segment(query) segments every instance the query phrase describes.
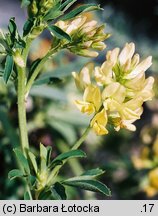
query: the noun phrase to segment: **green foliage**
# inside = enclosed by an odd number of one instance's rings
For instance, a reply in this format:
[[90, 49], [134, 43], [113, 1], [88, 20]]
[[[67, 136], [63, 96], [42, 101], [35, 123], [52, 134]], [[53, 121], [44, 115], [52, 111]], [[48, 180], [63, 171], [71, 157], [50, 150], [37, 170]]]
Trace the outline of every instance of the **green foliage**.
[[67, 0], [64, 2], [63, 3], [60, 8], [60, 10], [63, 10], [63, 12], [67, 11], [77, 0]]
[[8, 174], [8, 178], [11, 180], [12, 180], [18, 177], [23, 177], [24, 175], [24, 174], [21, 170], [17, 169], [13, 169], [15, 170], [11, 170]]
[[24, 195], [24, 200], [31, 200], [32, 198], [30, 196], [29, 192], [27, 190]]
[[27, 7], [31, 2], [31, 0], [21, 0], [21, 6], [23, 7]]
[[71, 151], [61, 154], [55, 158], [52, 162], [53, 163], [57, 161], [61, 161], [66, 160], [72, 158], [80, 157], [81, 158], [86, 157], [86, 155], [83, 151], [79, 150], [71, 150]]
[[[46, 147], [42, 144], [40, 144], [40, 153], [30, 151], [27, 136], [27, 129], [25, 119], [26, 106], [25, 101], [33, 84], [37, 85], [46, 84], [56, 84], [61, 82], [61, 78], [69, 76], [72, 70], [81, 65], [84, 61], [80, 60], [74, 64], [69, 64], [60, 68], [55, 69], [53, 74], [48, 72], [43, 76], [41, 76], [35, 81], [43, 67], [44, 63], [57, 52], [67, 47], [63, 45], [66, 40], [67, 43], [72, 42], [71, 36], [54, 24], [59, 20], [69, 20], [85, 12], [87, 12], [102, 9], [95, 4], [82, 5], [68, 12], [67, 11], [77, 0], [69, 0], [63, 1], [59, 0], [53, 1], [21, 0], [21, 7], [27, 7], [28, 14], [28, 18], [23, 27], [23, 32], [22, 37], [19, 33], [14, 17], [9, 20], [8, 31], [5, 35], [1, 30], [0, 35], [0, 54], [4, 55], [0, 72], [0, 76], [3, 76], [5, 83], [8, 83], [9, 79], [14, 77], [14, 96], [18, 96], [18, 113], [20, 133], [23, 131], [26, 136], [21, 136], [22, 151], [19, 147], [14, 149], [14, 150], [20, 169], [13, 169], [9, 172], [8, 177], [10, 180], [22, 178], [27, 182], [27, 190], [24, 195], [24, 200], [39, 199], [54, 199], [63, 200], [67, 199], [66, 189], [65, 185], [72, 186], [88, 190], [95, 191], [108, 195], [108, 188], [103, 184], [98, 181], [94, 180], [94, 178], [104, 173], [101, 169], [96, 169], [88, 171], [79, 176], [63, 181], [58, 174], [59, 174], [61, 169], [69, 159], [85, 158], [86, 156], [85, 152], [78, 150], [72, 150], [68, 147], [66, 151], [52, 159], [52, 149], [51, 147]], [[45, 29], [48, 29], [52, 35], [52, 42], [48, 53], [43, 57], [31, 62], [29, 71], [26, 65], [29, 63], [28, 56], [31, 44]], [[66, 115], [61, 128], [60, 120], [52, 123], [46, 119], [51, 128], [56, 127], [58, 132], [59, 130], [67, 142], [75, 142], [77, 135], [72, 125], [77, 125], [76, 118], [76, 114], [70, 113], [67, 117]], [[65, 102], [67, 101], [65, 92], [62, 90], [53, 88], [55, 91], [54, 96], [60, 101]], [[8, 127], [11, 131], [7, 131], [9, 139], [12, 140], [12, 136], [16, 135], [12, 133], [12, 127], [5, 122], [6, 116], [1, 117], [2, 113], [0, 111], [0, 116], [4, 128]], [[45, 86], [46, 90], [44, 92], [42, 88], [39, 92], [42, 97], [41, 91], [46, 94], [48, 98], [53, 96], [52, 91], [48, 92], [49, 87]], [[14, 147], [18, 144], [17, 138], [13, 141]], [[84, 124], [80, 118], [81, 125], [85, 124], [84, 120]], [[69, 139], [69, 133], [72, 138], [73, 139]], [[73, 41], [73, 43], [78, 43], [78, 41]], [[54, 156], [57, 152], [53, 152]]]
[[22, 153], [20, 149], [16, 148], [15, 150], [14, 148], [14, 151], [16, 155], [16, 157], [20, 165], [22, 170], [23, 170], [24, 173], [29, 174], [30, 174], [30, 168], [27, 160], [23, 153]]
[[23, 37], [27, 36], [31, 31], [33, 29], [35, 22], [33, 21], [36, 21], [32, 18], [29, 18], [25, 23], [23, 29]]
[[53, 197], [57, 200], [66, 200], [67, 198], [65, 191], [65, 187], [61, 184], [58, 182], [56, 182], [52, 187], [51, 189]]
[[54, 25], [50, 26], [48, 28], [53, 35], [59, 39], [62, 39], [60, 40], [64, 39], [69, 40], [67, 41], [71, 42], [71, 37], [65, 32], [60, 28]]
[[35, 172], [37, 175], [38, 169], [37, 163], [35, 155], [31, 152], [28, 152], [28, 156], [29, 156], [31, 162]]
[[6, 59], [4, 72], [3, 77], [5, 82], [7, 83], [10, 77], [13, 70], [14, 63], [13, 58], [13, 56], [9, 55], [7, 55]]
[[97, 169], [92, 169], [84, 172], [81, 176], [83, 176], [85, 179], [85, 176], [93, 178], [94, 176], [94, 178], [101, 175], [105, 173], [106, 172], [99, 168], [95, 168]]
[[94, 192], [98, 192], [107, 196], [111, 196], [111, 193], [109, 188], [104, 184], [96, 180], [74, 180], [70, 179], [72, 180], [67, 180], [62, 183], [69, 186], [70, 186], [79, 188], [85, 190], [91, 191]]
[[63, 16], [63, 13], [60, 9], [61, 4], [60, 3], [59, 1], [58, 4], [55, 5], [55, 7], [51, 8], [48, 12], [44, 17], [44, 19], [43, 17], [44, 21], [50, 22], [51, 21], [61, 16], [62, 14]]
[[75, 17], [76, 16], [80, 15], [81, 13], [88, 12], [96, 10], [101, 10], [100, 6], [95, 4], [85, 4], [87, 5], [82, 5], [76, 8], [67, 14], [65, 15], [61, 18], [63, 21], [71, 19]]

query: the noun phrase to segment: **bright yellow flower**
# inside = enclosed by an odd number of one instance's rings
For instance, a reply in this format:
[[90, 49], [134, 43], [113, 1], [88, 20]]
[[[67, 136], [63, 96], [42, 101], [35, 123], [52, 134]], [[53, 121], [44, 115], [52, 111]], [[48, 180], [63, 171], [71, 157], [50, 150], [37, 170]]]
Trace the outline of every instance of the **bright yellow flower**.
[[144, 190], [150, 198], [151, 197], [152, 197], [158, 193], [158, 168], [156, 168], [152, 170], [149, 172], [148, 178], [148, 182], [149, 180], [148, 184], [144, 189]]
[[78, 100], [74, 102], [76, 103], [76, 105], [81, 112], [86, 113], [89, 115], [99, 111], [99, 110], [101, 106], [101, 94], [100, 90], [97, 86], [91, 85], [90, 85], [85, 89], [83, 97], [83, 101]]
[[150, 170], [149, 177], [149, 181], [151, 186], [158, 190], [158, 168], [155, 169], [151, 171]]
[[103, 135], [108, 134], [108, 129], [107, 131], [106, 127], [108, 120], [107, 114], [105, 110], [106, 109], [102, 109], [102, 111], [96, 114], [94, 117], [91, 121], [90, 125], [93, 129], [97, 135]]

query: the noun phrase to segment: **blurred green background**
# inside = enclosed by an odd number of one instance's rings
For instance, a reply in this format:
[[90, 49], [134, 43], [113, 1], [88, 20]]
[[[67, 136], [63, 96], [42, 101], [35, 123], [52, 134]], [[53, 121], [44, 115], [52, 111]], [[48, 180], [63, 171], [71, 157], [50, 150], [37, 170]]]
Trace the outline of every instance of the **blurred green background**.
[[[122, 130], [118, 133], [111, 129], [109, 135], [102, 137], [98, 137], [91, 133], [82, 147], [89, 157], [76, 164], [72, 161], [61, 171], [61, 178], [78, 174], [84, 169], [90, 169], [98, 167], [104, 168], [106, 172], [100, 180], [104, 182], [112, 191], [112, 197], [108, 198], [97, 194], [73, 190], [67, 187], [69, 199], [158, 199], [158, 171], [153, 172], [158, 166], [158, 93], [157, 85], [158, 81], [157, 73], [158, 71], [158, 0], [141, 0], [137, 1], [117, 0], [97, 0], [105, 10], [101, 12], [88, 15], [89, 18], [96, 19], [100, 22], [106, 23], [106, 31], [112, 34], [111, 38], [107, 40], [107, 47], [106, 51], [100, 53], [100, 56], [95, 60], [96, 64], [101, 63], [105, 60], [105, 55], [107, 50], [117, 47], [121, 47], [127, 42], [135, 42], [137, 50], [143, 59], [151, 54], [153, 57], [153, 65], [147, 73], [147, 76], [153, 74], [155, 78], [155, 98], [150, 102], [144, 105], [144, 112], [140, 121], [136, 121], [137, 131], [133, 133], [126, 130]], [[74, 105], [73, 100], [79, 97], [79, 93], [76, 89], [71, 74], [72, 71], [79, 71], [83, 65], [92, 60], [81, 57], [77, 57], [67, 52], [62, 52], [55, 56], [53, 60], [48, 62], [40, 76], [38, 78], [31, 92], [27, 105], [27, 112], [29, 139], [31, 146], [34, 151], [38, 151], [40, 142], [53, 147], [53, 158], [59, 153], [66, 151], [67, 147], [71, 146], [82, 133], [90, 121], [86, 116], [79, 113]], [[7, 176], [9, 171], [17, 166], [12, 149], [19, 144], [16, 96], [14, 88], [11, 83], [6, 87], [0, 77], [0, 185], [0, 199], [19, 199], [23, 197], [23, 182], [17, 180], [9, 181]], [[26, 18], [26, 12], [20, 9], [20, 4], [18, 0], [0, 0], [0, 28], [6, 29], [9, 18], [15, 16], [18, 25], [21, 30], [23, 23]], [[36, 40], [32, 47], [30, 55], [30, 62], [35, 59], [44, 55], [50, 44], [50, 36], [46, 31], [40, 39]], [[39, 83], [47, 81], [47, 84], [39, 85]], [[78, 3], [83, 3], [84, 1], [78, 1]], [[87, 3], [92, 1], [85, 1]]]

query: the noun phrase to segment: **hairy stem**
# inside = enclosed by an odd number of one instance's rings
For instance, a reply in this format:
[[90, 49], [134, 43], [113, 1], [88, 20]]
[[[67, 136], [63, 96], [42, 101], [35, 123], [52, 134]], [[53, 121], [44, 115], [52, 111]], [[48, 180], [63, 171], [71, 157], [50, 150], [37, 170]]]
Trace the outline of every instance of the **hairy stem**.
[[17, 66], [18, 72], [18, 90], [17, 94], [18, 100], [18, 116], [19, 122], [20, 138], [22, 150], [25, 156], [27, 157], [27, 152], [29, 148], [28, 136], [27, 131], [27, 127], [26, 112], [25, 95], [25, 82], [26, 78], [25, 71], [24, 69]]

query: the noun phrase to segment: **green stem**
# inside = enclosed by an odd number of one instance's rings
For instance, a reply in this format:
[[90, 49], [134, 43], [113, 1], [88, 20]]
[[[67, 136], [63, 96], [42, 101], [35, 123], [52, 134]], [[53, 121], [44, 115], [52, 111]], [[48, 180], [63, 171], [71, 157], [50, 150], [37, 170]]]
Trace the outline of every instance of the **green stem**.
[[38, 75], [42, 68], [44, 64], [48, 59], [48, 58], [57, 52], [62, 48], [60, 47], [55, 47], [55, 48], [49, 51], [41, 60], [35, 69], [33, 73], [28, 81], [26, 86], [26, 90], [25, 94], [27, 95], [29, 92], [34, 82], [34, 81]]
[[25, 96], [25, 83], [26, 79], [25, 75], [25, 71], [24, 69], [17, 66], [18, 72], [18, 90], [17, 94], [18, 98], [18, 110], [19, 126], [20, 134], [21, 146], [24, 154], [27, 158], [27, 152], [29, 148], [28, 136], [27, 131], [26, 111]]
[[28, 38], [26, 40], [26, 47], [23, 51], [22, 54], [24, 62], [27, 63], [27, 58], [30, 50], [31, 42], [32, 44], [32, 39]]
[[85, 131], [79, 140], [75, 143], [71, 149], [71, 150], [75, 150], [78, 149], [85, 140], [91, 129], [90, 126], [85, 130]]

